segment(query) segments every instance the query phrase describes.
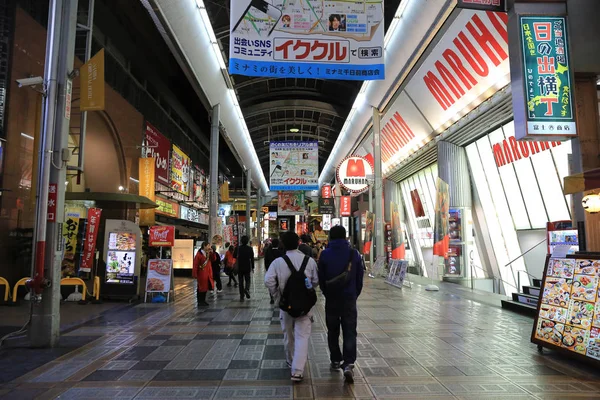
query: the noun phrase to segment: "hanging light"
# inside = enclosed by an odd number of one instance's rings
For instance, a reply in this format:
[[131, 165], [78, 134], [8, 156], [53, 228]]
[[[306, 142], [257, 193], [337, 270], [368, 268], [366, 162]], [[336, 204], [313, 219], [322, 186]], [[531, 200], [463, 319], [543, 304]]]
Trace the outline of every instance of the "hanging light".
[[596, 214], [596, 213], [600, 212], [600, 194], [590, 194], [585, 196], [584, 196], [582, 200], [582, 205], [585, 211], [586, 211], [592, 214]]
[[298, 133], [299, 131], [299, 129], [297, 128], [291, 128], [289, 131], [292, 133]]

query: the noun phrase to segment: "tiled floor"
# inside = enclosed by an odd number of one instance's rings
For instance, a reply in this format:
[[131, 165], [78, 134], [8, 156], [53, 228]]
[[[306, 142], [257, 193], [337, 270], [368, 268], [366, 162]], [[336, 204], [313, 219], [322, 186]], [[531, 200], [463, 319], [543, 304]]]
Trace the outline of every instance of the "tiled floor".
[[262, 275], [257, 272], [251, 301], [238, 302], [237, 289], [228, 288], [206, 309], [196, 309], [193, 281], [176, 279], [177, 291], [176, 302], [172, 304], [143, 304], [104, 315], [65, 333], [63, 340], [76, 343], [69, 352], [62, 351], [46, 358], [51, 361], [21, 376], [14, 372], [38, 356], [34, 350], [12, 349], [0, 353], [0, 389], [0, 399], [154, 399], [353, 399], [529, 399], [600, 398], [600, 371], [548, 351], [541, 356], [529, 341], [533, 320], [445, 292], [430, 293], [415, 284], [412, 289], [398, 289], [370, 279], [359, 301], [359, 330], [356, 382], [353, 386], [344, 385], [340, 372], [330, 372], [324, 324], [323, 301], [319, 302], [310, 342], [309, 357], [304, 383], [293, 385], [289, 380], [289, 371], [285, 365], [278, 311], [271, 306], [261, 280]]

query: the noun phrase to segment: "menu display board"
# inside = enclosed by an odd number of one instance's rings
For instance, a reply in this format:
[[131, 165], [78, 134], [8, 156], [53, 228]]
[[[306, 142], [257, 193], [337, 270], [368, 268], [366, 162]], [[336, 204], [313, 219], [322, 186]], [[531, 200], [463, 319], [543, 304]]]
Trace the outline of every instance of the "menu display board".
[[136, 249], [137, 243], [136, 238], [136, 234], [125, 232], [110, 232], [109, 237], [107, 258], [106, 283], [129, 284], [133, 284], [134, 280], [136, 256]]
[[153, 259], [148, 261], [148, 275], [146, 283], [146, 292], [169, 292], [170, 290], [172, 268], [173, 260], [163, 259]]
[[550, 258], [547, 263], [540, 303], [532, 335], [532, 341], [545, 346], [549, 345], [593, 359], [600, 361], [600, 260], [573, 258]]

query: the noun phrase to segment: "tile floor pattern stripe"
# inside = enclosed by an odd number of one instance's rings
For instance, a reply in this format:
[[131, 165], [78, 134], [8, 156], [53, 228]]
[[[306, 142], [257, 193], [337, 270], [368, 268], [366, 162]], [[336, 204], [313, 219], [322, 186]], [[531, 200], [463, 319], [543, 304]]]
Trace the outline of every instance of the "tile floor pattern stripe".
[[429, 293], [416, 284], [412, 289], [396, 289], [376, 280], [368, 280], [359, 302], [358, 355], [355, 385], [344, 385], [340, 371], [330, 371], [323, 298], [318, 302], [309, 347], [309, 358], [303, 383], [294, 385], [289, 381], [289, 372], [285, 364], [278, 310], [269, 304], [269, 298], [262, 284], [262, 273], [256, 272], [251, 289], [252, 300], [239, 303], [237, 289], [228, 286], [215, 298], [209, 294], [210, 307], [198, 309], [195, 304], [194, 281], [183, 278], [176, 278], [176, 302], [169, 304], [139, 304], [129, 311], [134, 319], [106, 315], [69, 331], [68, 338], [87, 340], [86, 344], [37, 369], [0, 386], [0, 399], [78, 399], [101, 400], [273, 399], [506, 399], [599, 398], [600, 372], [549, 351], [541, 356], [529, 340], [533, 320], [494, 307], [477, 303], [445, 292]]

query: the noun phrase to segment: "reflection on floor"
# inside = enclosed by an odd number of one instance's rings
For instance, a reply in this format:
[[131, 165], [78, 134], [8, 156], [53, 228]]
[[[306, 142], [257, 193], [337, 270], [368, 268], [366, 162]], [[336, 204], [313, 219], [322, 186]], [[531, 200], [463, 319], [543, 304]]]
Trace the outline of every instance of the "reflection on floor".
[[193, 280], [177, 279], [176, 303], [170, 304], [143, 304], [111, 311], [64, 334], [62, 349], [40, 351], [11, 348], [0, 353], [0, 399], [211, 399], [333, 399], [337, 398], [384, 399], [470, 398], [475, 399], [529, 399], [600, 398], [600, 371], [548, 351], [541, 356], [529, 341], [533, 319], [468, 300], [444, 291], [431, 293], [416, 285], [411, 289], [398, 289], [370, 279], [359, 301], [359, 355], [355, 385], [344, 385], [340, 372], [330, 372], [324, 324], [323, 301], [319, 302], [310, 344], [309, 363], [303, 384], [291, 384], [285, 363], [277, 309], [269, 305], [269, 299], [261, 281], [263, 275], [256, 272], [250, 300], [240, 304], [237, 289], [227, 287], [207, 309], [196, 309]]

